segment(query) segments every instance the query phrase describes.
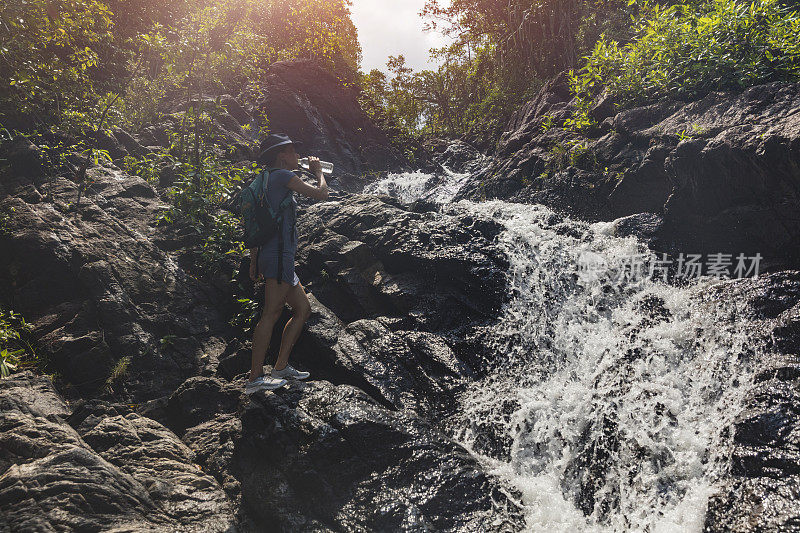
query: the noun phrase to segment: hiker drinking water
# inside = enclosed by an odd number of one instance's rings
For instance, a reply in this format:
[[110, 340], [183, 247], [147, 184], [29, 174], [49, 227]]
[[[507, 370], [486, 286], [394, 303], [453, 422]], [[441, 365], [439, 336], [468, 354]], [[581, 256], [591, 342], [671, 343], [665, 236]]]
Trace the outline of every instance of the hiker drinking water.
[[[319, 179], [317, 186], [309, 185], [294, 173], [300, 166], [294, 142], [285, 134], [271, 134], [264, 140], [258, 162], [264, 166], [264, 170], [243, 193], [243, 213], [250, 213], [250, 225], [246, 222], [245, 244], [251, 248], [250, 278], [254, 281], [261, 275], [265, 278], [265, 302], [261, 317], [254, 331], [252, 351], [252, 365], [246, 388], [247, 395], [262, 390], [270, 390], [283, 386], [287, 379], [306, 379], [310, 373], [297, 370], [288, 364], [290, 353], [311, 311], [309, 300], [295, 272], [295, 254], [297, 246], [295, 192], [317, 200], [327, 200], [328, 190], [319, 159], [315, 157], [308, 157], [309, 170]], [[284, 328], [278, 357], [270, 376], [263, 375], [263, 366], [273, 329], [283, 310], [284, 303], [288, 303], [294, 313]], [[263, 242], [256, 247], [252, 244]]]

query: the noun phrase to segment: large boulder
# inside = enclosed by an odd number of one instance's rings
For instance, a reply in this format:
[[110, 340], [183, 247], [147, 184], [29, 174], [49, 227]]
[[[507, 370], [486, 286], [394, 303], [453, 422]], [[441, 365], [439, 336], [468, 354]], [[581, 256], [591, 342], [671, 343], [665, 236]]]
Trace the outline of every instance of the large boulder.
[[[388, 411], [359, 389], [346, 385], [335, 386], [325, 380], [306, 383], [299, 382], [274, 392], [258, 392], [237, 408], [208, 409], [201, 423], [185, 431], [184, 438], [207, 470], [224, 473], [226, 486], [239, 493], [243, 515], [261, 531], [391, 531], [425, 529], [456, 531], [514, 531], [522, 528], [521, 513], [508, 495], [510, 490], [486, 474], [466, 450], [440, 433], [434, 426], [405, 411]], [[215, 388], [196, 380], [190, 387]], [[227, 386], [219, 384], [219, 394], [223, 394]]]
[[0, 381], [0, 468], [0, 528], [4, 531], [143, 531], [230, 531], [235, 523], [231, 502], [214, 478], [202, 472], [192, 460], [192, 453], [173, 433], [159, 423], [132, 413], [125, 406], [87, 405], [73, 415], [47, 378], [23, 373]]
[[346, 322], [380, 316], [403, 318], [417, 329], [428, 331], [448, 330], [475, 320], [494, 318], [506, 296], [505, 259], [493, 242], [502, 229], [500, 224], [488, 218], [466, 214], [445, 214], [426, 209], [419, 211], [405, 207], [390, 198], [354, 195], [337, 202], [318, 203], [307, 208], [299, 218], [298, 229], [300, 236], [298, 255], [299, 274], [302, 280], [312, 285], [318, 299]]
[[168, 208], [146, 181], [113, 168], [89, 168], [86, 189], [77, 205], [79, 185], [64, 177], [26, 177], [7, 172], [0, 177], [0, 209], [7, 214], [0, 232], [0, 275], [3, 301], [8, 302], [30, 322], [38, 354], [82, 394], [103, 389], [114, 368], [128, 370], [123, 386], [132, 400], [143, 401], [170, 393], [189, 376], [200, 373], [207, 362], [214, 359], [225, 346], [218, 340], [230, 330], [216, 304], [223, 297], [181, 267], [179, 257], [155, 245], [166, 232], [155, 224], [159, 215]]
[[[299, 220], [298, 276], [320, 303], [348, 327], [342, 336], [335, 336], [339, 354], [332, 357], [388, 394], [386, 386], [378, 383], [376, 371], [392, 373], [393, 387], [419, 388], [412, 396], [419, 399], [419, 391], [436, 396], [440, 387], [452, 377], [456, 382], [479, 375], [486, 367], [489, 355], [484, 337], [485, 330], [494, 323], [507, 296], [506, 281], [507, 262], [495, 241], [501, 230], [500, 224], [486, 217], [462, 212], [443, 213], [425, 208], [418, 210], [402, 206], [390, 198], [354, 195], [335, 202], [319, 203], [306, 208]], [[443, 405], [444, 397], [422, 401], [428, 405]], [[393, 405], [408, 407], [408, 403], [383, 397]], [[371, 363], [359, 362], [365, 349]], [[298, 353], [303, 357], [303, 344], [298, 344]], [[380, 360], [393, 361], [387, 368]], [[444, 380], [439, 386], [433, 383], [440, 377]], [[418, 375], [411, 380], [408, 371]], [[309, 354], [320, 353], [315, 347]]]
[[668, 99], [642, 107], [619, 110], [604, 104], [604, 121], [583, 135], [561, 127], [574, 108], [564, 80], [560, 77], [544, 86], [536, 98], [521, 108], [513, 117], [498, 145], [493, 164], [475, 175], [459, 196], [473, 199], [498, 198], [544, 204], [590, 220], [609, 220], [644, 212], [664, 216], [659, 241], [664, 251], [696, 253], [743, 253], [750, 256], [760, 253], [771, 268], [800, 265], [800, 222], [797, 217], [800, 200], [800, 84], [779, 82], [752, 87], [738, 93], [713, 93], [689, 103]]
[[800, 271], [787, 271], [756, 279], [736, 281], [719, 285], [711, 295], [715, 298], [723, 298], [741, 303], [741, 311], [752, 324], [752, 335], [767, 339], [767, 352], [761, 360], [755, 361], [755, 384], [748, 392], [742, 412], [737, 416], [732, 428], [733, 440], [730, 475], [722, 482], [716, 495], [710, 499], [705, 527], [708, 532], [737, 531], [791, 531], [800, 528], [800, 509], [797, 504], [800, 485], [800, 359]]

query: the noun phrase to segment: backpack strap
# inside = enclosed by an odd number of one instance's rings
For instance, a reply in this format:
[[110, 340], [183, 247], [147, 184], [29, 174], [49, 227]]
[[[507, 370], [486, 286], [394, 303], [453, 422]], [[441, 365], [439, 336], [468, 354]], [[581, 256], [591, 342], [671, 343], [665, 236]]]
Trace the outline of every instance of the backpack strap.
[[265, 183], [263, 187], [266, 204], [270, 214], [274, 219], [278, 220], [282, 218], [282, 212], [290, 203], [291, 190], [287, 191], [280, 203], [277, 209], [277, 213], [273, 210], [271, 205], [269, 202], [267, 197], [269, 184], [269, 178], [273, 170], [281, 170], [277, 168], [271, 168], [265, 173], [267, 174]]
[[[255, 201], [257, 205], [261, 201], [262, 193], [264, 189], [264, 172], [263, 170], [257, 174], [257, 175], [254, 179], [253, 183], [257, 183], [257, 186], [255, 188], [256, 193], [255, 196]], [[260, 257], [261, 250], [261, 246], [256, 247], [256, 258]], [[256, 263], [258, 266], [258, 259]], [[257, 269], [257, 275], [258, 273], [258, 267]]]

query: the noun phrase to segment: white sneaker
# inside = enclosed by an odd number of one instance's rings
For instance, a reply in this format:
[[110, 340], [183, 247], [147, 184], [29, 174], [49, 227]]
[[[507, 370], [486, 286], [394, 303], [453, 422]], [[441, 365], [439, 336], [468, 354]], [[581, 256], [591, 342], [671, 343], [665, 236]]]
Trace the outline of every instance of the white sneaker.
[[273, 390], [281, 387], [288, 382], [284, 379], [278, 379], [262, 375], [252, 381], [248, 381], [245, 388], [245, 391], [248, 395], [261, 390]]
[[288, 364], [281, 370], [275, 370], [274, 367], [270, 374], [274, 378], [280, 378], [300, 380], [308, 378], [310, 374], [304, 371], [299, 371], [292, 367], [292, 366]]

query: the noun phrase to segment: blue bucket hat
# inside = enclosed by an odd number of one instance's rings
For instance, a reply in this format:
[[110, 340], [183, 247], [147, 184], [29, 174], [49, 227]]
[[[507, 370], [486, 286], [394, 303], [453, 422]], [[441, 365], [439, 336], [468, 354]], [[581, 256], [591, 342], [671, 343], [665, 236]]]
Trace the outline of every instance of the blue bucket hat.
[[268, 135], [261, 144], [260, 149], [260, 153], [257, 160], [261, 163], [265, 163], [269, 156], [273, 154], [281, 147], [290, 144], [297, 146], [301, 145], [303, 142], [293, 141], [285, 134], [279, 133]]

